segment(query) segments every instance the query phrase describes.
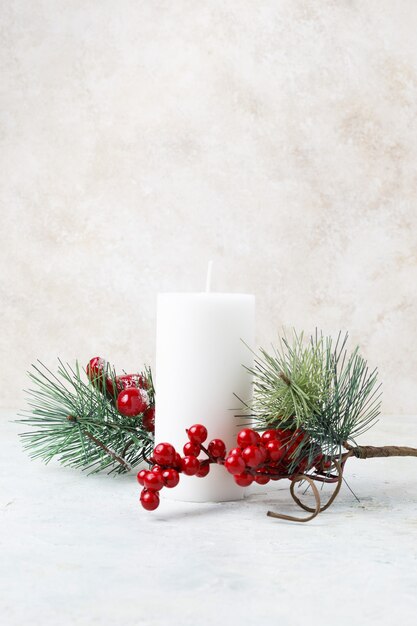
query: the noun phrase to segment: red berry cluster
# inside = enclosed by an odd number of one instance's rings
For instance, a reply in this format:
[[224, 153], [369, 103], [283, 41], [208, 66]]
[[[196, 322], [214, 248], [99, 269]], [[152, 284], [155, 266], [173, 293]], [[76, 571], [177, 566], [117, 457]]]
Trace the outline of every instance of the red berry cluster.
[[121, 415], [129, 417], [136, 417], [143, 414], [142, 421], [143, 427], [150, 432], [154, 432], [155, 410], [151, 404], [148, 391], [149, 388], [147, 378], [142, 374], [137, 373], [133, 374], [118, 375], [114, 377], [109, 376], [109, 369], [106, 361], [100, 357], [95, 357], [89, 361], [86, 369], [87, 375], [91, 382], [116, 403], [117, 409]]
[[265, 431], [261, 434], [249, 428], [245, 428], [238, 433], [237, 440], [237, 446], [228, 453], [225, 463], [225, 467], [234, 477], [235, 482], [244, 488], [255, 482], [264, 486], [271, 480], [277, 480], [307, 471], [310, 467], [319, 461], [318, 455], [310, 465], [305, 457], [296, 465], [294, 461], [299, 449], [308, 443], [308, 436], [302, 431], [271, 429]]
[[[296, 474], [302, 474], [312, 467], [322, 463], [323, 456], [319, 450], [313, 461], [309, 463], [305, 456], [298, 464], [294, 464], [294, 457], [299, 454], [299, 449], [307, 444], [309, 440], [308, 435], [300, 430], [295, 431], [274, 429], [268, 430], [261, 434], [249, 428], [242, 429], [237, 436], [237, 446], [226, 453], [226, 444], [220, 439], [212, 439], [205, 448], [204, 444], [208, 435], [207, 430], [202, 424], [195, 424], [187, 430], [188, 440], [183, 447], [184, 456], [180, 455], [170, 443], [160, 443], [154, 449], [151, 459], [153, 465], [150, 470], [141, 470], [137, 476], [139, 484], [143, 486], [140, 498], [141, 505], [147, 510], [155, 510], [159, 505], [159, 491], [164, 487], [173, 488], [179, 483], [179, 473], [191, 476], [204, 477], [209, 473], [211, 463], [223, 464], [227, 471], [233, 475], [235, 481], [239, 486], [246, 487], [253, 482], [263, 485], [272, 480], [283, 478], [290, 478]], [[198, 458], [202, 452], [206, 458]]]
[[[196, 424], [187, 431], [189, 441], [183, 447], [184, 456], [180, 455], [170, 443], [160, 443], [154, 448], [151, 459], [154, 464], [150, 470], [141, 470], [137, 475], [137, 480], [143, 487], [140, 497], [141, 504], [147, 510], [155, 510], [159, 505], [159, 492], [163, 487], [172, 488], [179, 484], [180, 473], [190, 476], [205, 477], [210, 470], [209, 459], [199, 461], [198, 457], [203, 448], [202, 444], [208, 437], [207, 429], [202, 425]], [[213, 440], [208, 446], [217, 453], [223, 453], [223, 459], [226, 452], [225, 444], [219, 440]]]

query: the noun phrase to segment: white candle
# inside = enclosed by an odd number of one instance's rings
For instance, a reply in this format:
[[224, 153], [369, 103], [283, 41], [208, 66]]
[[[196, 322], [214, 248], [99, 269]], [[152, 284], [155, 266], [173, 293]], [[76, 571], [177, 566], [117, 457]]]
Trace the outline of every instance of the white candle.
[[[242, 414], [241, 406], [234, 394], [249, 402], [252, 390], [252, 378], [242, 365], [252, 366], [252, 354], [243, 341], [250, 346], [254, 346], [255, 300], [253, 295], [203, 292], [199, 293], [167, 293], [158, 295], [156, 365], [156, 398], [155, 443], [170, 442], [182, 456], [182, 447], [188, 441], [185, 429], [196, 423], [203, 423], [208, 431], [207, 443], [213, 438], [222, 438], [228, 449], [236, 445], [236, 435], [243, 420], [235, 414]], [[171, 490], [165, 488], [161, 495], [179, 500], [201, 502], [234, 500], [243, 497], [243, 489], [235, 484], [232, 476], [221, 466], [212, 464], [208, 476], [204, 478], [191, 477], [181, 474], [179, 486]], [[207, 289], [210, 289], [210, 269], [207, 281]]]

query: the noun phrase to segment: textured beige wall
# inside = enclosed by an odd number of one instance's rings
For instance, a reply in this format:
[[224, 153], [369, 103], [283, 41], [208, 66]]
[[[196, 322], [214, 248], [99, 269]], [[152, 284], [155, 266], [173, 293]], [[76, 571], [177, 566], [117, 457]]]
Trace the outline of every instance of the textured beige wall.
[[317, 325], [330, 332], [347, 327], [373, 365], [379, 365], [384, 385], [384, 412], [417, 413], [416, 249], [417, 155], [417, 3], [413, 0], [285, 0], [140, 1], [136, 0], [2, 0], [0, 5], [1, 51], [1, 314], [2, 404], [21, 405], [26, 367], [37, 357], [52, 365], [57, 354], [69, 360], [104, 354], [120, 367], [131, 370], [154, 358], [155, 295], [162, 290], [199, 290], [204, 284], [207, 258], [215, 261], [214, 285], [217, 290], [255, 292], [258, 306], [258, 342], [268, 345], [282, 324], [310, 330]]

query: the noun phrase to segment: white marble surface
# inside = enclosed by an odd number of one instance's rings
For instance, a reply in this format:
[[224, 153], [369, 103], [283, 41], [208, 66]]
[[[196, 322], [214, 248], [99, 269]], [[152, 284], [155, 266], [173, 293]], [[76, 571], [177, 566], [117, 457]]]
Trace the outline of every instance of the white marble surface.
[[[266, 518], [267, 508], [296, 513], [287, 490], [288, 483], [283, 482], [265, 492], [265, 488], [241, 502], [206, 505], [165, 501], [155, 513], [147, 513], [138, 507], [138, 488], [134, 475], [114, 479], [104, 476], [86, 477], [76, 471], [30, 461], [21, 450], [17, 435], [19, 427], [8, 422], [14, 412], [1, 412], [1, 515], [0, 616], [4, 625], [97, 625], [185, 626], [191, 624], [280, 624], [284, 626], [307, 624], [399, 624], [406, 626], [417, 623], [417, 459], [351, 460], [345, 476], [361, 500], [359, 505], [345, 487], [331, 509], [306, 526]], [[384, 418], [363, 442], [417, 445], [417, 418]]]

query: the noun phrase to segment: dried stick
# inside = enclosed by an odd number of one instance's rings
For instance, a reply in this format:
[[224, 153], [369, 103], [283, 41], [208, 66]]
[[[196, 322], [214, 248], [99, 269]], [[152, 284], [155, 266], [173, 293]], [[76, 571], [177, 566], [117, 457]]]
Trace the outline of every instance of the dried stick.
[[346, 443], [343, 445], [351, 454], [357, 458], [362, 459], [384, 457], [417, 457], [417, 448], [413, 448], [404, 446], [382, 446], [378, 447], [370, 446], [361, 446], [353, 447]]

